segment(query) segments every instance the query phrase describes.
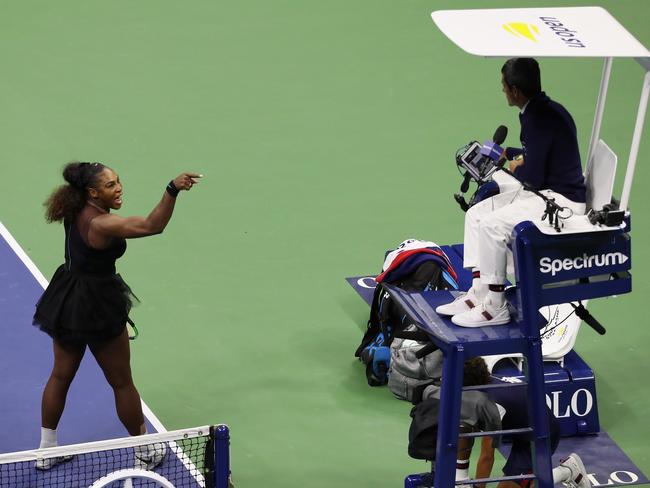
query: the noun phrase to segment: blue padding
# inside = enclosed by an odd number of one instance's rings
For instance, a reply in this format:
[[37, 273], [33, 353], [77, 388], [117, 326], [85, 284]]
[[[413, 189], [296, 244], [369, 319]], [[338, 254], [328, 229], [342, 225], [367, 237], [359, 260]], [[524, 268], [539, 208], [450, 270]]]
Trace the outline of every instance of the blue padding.
[[[564, 359], [564, 368], [558, 362], [550, 361], [544, 363], [544, 375], [546, 400], [560, 424], [560, 435], [564, 437], [598, 433], [600, 429], [595, 386], [595, 380], [593, 372], [580, 356], [575, 351], [571, 351]], [[525, 376], [512, 361], [506, 358], [498, 362], [493, 369], [493, 376], [500, 379], [509, 378], [515, 378], [521, 381], [525, 381]]]
[[390, 363], [390, 348], [385, 346], [382, 346], [374, 348], [373, 363], [374, 364], [382, 362], [386, 363]]
[[480, 185], [472, 198], [474, 204], [496, 195], [500, 192], [498, 184], [494, 181], [488, 181], [481, 185]]
[[385, 379], [390, 365], [390, 348], [385, 346], [373, 347], [372, 365], [374, 374], [378, 378]]
[[448, 257], [458, 277], [458, 288], [463, 291], [467, 290], [471, 287], [472, 279], [472, 272], [463, 268], [463, 244], [456, 244], [451, 246], [446, 245], [440, 247]]
[[539, 291], [540, 301], [540, 306], [549, 305], [571, 301], [577, 301], [618, 295], [631, 292], [631, 278], [612, 280], [586, 284], [579, 284], [543, 290]]
[[458, 282], [445, 270], [442, 270], [442, 275], [445, 280], [453, 289], [458, 290], [459, 286]]
[[457, 244], [452, 244], [451, 247], [461, 258], [464, 256], [464, 244], [459, 243]]
[[[564, 383], [570, 381], [569, 374], [555, 362], [544, 362], [544, 378], [547, 385], [550, 383]], [[496, 378], [513, 377], [525, 381], [525, 377], [524, 373], [520, 371], [512, 361], [508, 359], [504, 359], [496, 364], [492, 373]]]
[[346, 278], [346, 280], [368, 305], [371, 305], [373, 300], [374, 290], [376, 286], [376, 282], [374, 281], [375, 275], [367, 275], [365, 276], [360, 276], [350, 277]]
[[594, 375], [593, 371], [589, 366], [573, 349], [564, 358], [564, 367], [572, 380], [594, 380]]

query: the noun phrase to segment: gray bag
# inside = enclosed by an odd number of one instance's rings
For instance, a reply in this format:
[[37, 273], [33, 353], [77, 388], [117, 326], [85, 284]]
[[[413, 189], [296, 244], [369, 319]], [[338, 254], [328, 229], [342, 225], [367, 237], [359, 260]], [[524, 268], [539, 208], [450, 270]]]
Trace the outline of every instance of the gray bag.
[[[437, 350], [420, 359], [414, 356], [426, 343], [419, 342], [407, 339], [395, 338], [391, 344], [390, 349], [391, 357], [388, 378], [388, 386], [392, 393], [399, 399], [412, 401], [414, 390], [421, 385], [428, 384], [441, 377], [443, 356], [442, 351]], [[411, 331], [416, 330], [415, 325], [411, 325], [404, 330]]]

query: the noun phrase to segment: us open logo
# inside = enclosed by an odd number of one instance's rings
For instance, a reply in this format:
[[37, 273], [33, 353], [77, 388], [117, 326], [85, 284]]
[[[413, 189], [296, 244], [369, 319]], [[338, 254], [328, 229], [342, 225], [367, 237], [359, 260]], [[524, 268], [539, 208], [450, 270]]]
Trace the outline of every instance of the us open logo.
[[538, 17], [567, 47], [574, 48], [584, 48], [586, 47], [582, 41], [578, 39], [576, 30], [573, 30], [568, 27], [556, 17], [544, 16], [546, 17]]
[[[585, 48], [586, 46], [578, 37], [578, 32], [566, 26], [562, 21], [555, 17], [549, 16], [542, 16], [538, 18], [557, 38], [563, 42], [566, 47], [573, 48]], [[538, 39], [541, 35], [539, 27], [535, 24], [522, 22], [509, 22], [502, 25], [503, 29], [515, 37], [537, 43]]]
[[516, 37], [530, 40], [528, 41], [537, 42], [537, 38], [540, 34], [538, 27], [533, 24], [526, 23], [520, 22], [511, 22], [502, 25], [503, 29]]

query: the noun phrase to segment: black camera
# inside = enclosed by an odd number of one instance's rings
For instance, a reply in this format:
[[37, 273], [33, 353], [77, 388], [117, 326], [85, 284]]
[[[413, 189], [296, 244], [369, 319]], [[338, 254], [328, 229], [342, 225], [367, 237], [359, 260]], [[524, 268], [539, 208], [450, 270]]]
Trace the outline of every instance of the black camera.
[[500, 160], [504, 151], [499, 145], [503, 143], [507, 135], [507, 128], [504, 126], [499, 126], [495, 132], [492, 141], [486, 141], [483, 145], [476, 141], [471, 141], [456, 152], [456, 163], [461, 172], [464, 172], [463, 181], [460, 187], [460, 193], [454, 194], [454, 198], [464, 212], [475, 202], [477, 194], [475, 193], [468, 204], [463, 195], [468, 191], [470, 183], [473, 180], [477, 182], [479, 188], [490, 179], [493, 173], [501, 167]]
[[498, 163], [488, 155], [488, 152], [482, 148], [493, 149], [488, 147], [488, 143], [482, 145], [476, 141], [472, 141], [467, 145], [459, 150], [456, 155], [456, 164], [467, 172], [472, 179], [481, 184], [489, 180], [491, 176], [499, 167]]
[[618, 202], [614, 201], [603, 206], [602, 210], [598, 211], [591, 208], [587, 215], [589, 222], [593, 225], [599, 224], [605, 226], [618, 226], [623, 222], [625, 215], [625, 210], [620, 210]]

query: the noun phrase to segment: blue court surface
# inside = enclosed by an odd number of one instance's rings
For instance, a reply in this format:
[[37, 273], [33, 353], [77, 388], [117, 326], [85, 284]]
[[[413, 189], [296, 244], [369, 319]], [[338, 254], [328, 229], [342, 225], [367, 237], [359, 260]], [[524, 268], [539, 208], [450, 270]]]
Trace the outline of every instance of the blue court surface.
[[[31, 324], [35, 305], [47, 282], [1, 223], [0, 225], [0, 339], [0, 448], [0, 453], [4, 453], [34, 449], [38, 447], [40, 439], [40, 409], [42, 390], [48, 378], [52, 364], [52, 346], [51, 339]], [[116, 415], [113, 394], [91, 353], [87, 351], [69, 393], [65, 410], [58, 429], [59, 445], [75, 444], [129, 436]], [[166, 472], [176, 471], [188, 461], [180, 454], [168, 452], [166, 460], [157, 472], [164, 476]], [[145, 405], [145, 413], [148, 433], [165, 432], [164, 426]], [[56, 468], [43, 474], [35, 470], [20, 485], [12, 482], [11, 486], [34, 486], [36, 479], [45, 480], [56, 473]], [[69, 469], [78, 473], [76, 480], [65, 486], [82, 486], [80, 466], [84, 464], [84, 455], [74, 457]], [[133, 460], [125, 457], [124, 466], [114, 466], [112, 470], [133, 467]], [[0, 472], [0, 482], [6, 473], [4, 468]], [[183, 486], [193, 486], [186, 481]], [[93, 473], [100, 476], [107, 473]]]
[[[606, 432], [602, 431], [597, 434], [569, 437], [563, 437], [553, 457], [553, 465], [556, 466], [562, 458], [567, 457], [570, 453], [575, 452], [579, 454], [584, 463], [592, 483], [593, 487], [606, 486], [620, 486], [649, 483], [648, 479]], [[363, 299], [370, 305], [372, 301], [375, 286], [374, 275], [348, 277], [346, 280]], [[505, 458], [508, 454], [509, 444], [503, 444], [500, 449]]]

